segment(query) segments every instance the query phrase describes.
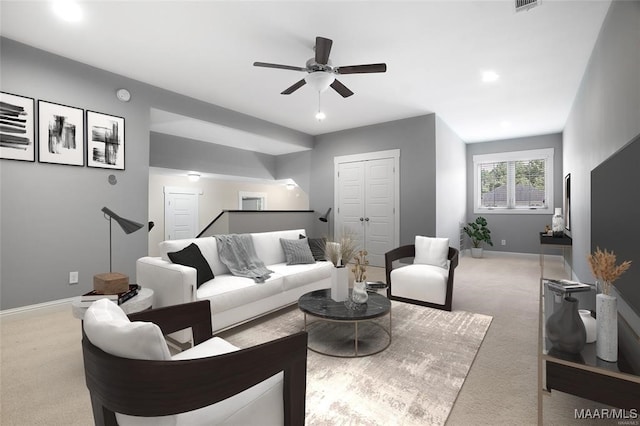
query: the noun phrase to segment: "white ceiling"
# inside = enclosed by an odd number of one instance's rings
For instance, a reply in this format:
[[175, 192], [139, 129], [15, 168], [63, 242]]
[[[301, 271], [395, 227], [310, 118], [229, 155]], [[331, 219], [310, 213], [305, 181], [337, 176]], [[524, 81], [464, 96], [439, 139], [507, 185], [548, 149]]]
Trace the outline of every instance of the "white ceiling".
[[[258, 1], [82, 1], [83, 21], [71, 24], [54, 17], [49, 1], [1, 1], [1, 34], [9, 38], [122, 75], [313, 135], [436, 112], [465, 142], [478, 142], [562, 131], [608, 7], [610, 0], [543, 0], [541, 5], [527, 12], [515, 13], [513, 1]], [[344, 75], [338, 78], [356, 94], [345, 100], [331, 89], [322, 95], [322, 107], [328, 117], [320, 123], [313, 118], [319, 101], [308, 84], [287, 97], [279, 93], [306, 75], [300, 72], [253, 67], [254, 60], [302, 67], [312, 55], [315, 35], [334, 39], [330, 58], [335, 66], [385, 62], [389, 70], [383, 74]], [[167, 133], [205, 140], [202, 134], [189, 136], [167, 124], [173, 122], [187, 128], [185, 121], [156, 110], [153, 126]], [[301, 149], [294, 146], [271, 146], [271, 141], [257, 135], [248, 149], [277, 154]], [[204, 121], [196, 124], [203, 134], [214, 132], [208, 140], [221, 144], [228, 129], [211, 129]], [[495, 70], [501, 78], [491, 85], [480, 81], [483, 70]]]

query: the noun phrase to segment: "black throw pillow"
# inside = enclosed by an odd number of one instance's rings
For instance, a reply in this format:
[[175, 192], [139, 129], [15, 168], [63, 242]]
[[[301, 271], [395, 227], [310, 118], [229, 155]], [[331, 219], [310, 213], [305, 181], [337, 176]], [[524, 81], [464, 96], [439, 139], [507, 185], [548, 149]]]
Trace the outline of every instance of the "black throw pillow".
[[195, 268], [197, 272], [197, 289], [204, 283], [214, 278], [214, 275], [209, 264], [202, 254], [199, 248], [195, 243], [191, 243], [190, 245], [179, 251], [175, 252], [167, 253], [168, 256], [173, 263]]
[[299, 239], [303, 239], [306, 238], [315, 261], [326, 261], [325, 251], [326, 243], [326, 238], [309, 238], [299, 233]]

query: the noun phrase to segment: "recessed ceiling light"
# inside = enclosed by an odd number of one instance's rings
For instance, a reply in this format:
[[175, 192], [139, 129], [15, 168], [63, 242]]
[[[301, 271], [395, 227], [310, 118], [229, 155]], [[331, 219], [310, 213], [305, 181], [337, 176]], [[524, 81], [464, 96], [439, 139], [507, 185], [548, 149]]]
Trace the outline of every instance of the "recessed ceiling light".
[[512, 124], [508, 121], [502, 121], [501, 123], [500, 121], [500, 126], [504, 129], [509, 128], [511, 125]]
[[485, 82], [493, 82], [497, 81], [500, 77], [495, 71], [489, 70], [487, 71], [483, 71], [482, 74], [482, 81]]
[[56, 15], [62, 19], [68, 22], [79, 22], [82, 18], [82, 11], [78, 3], [74, 1], [70, 0], [58, 0], [53, 2], [53, 9]]

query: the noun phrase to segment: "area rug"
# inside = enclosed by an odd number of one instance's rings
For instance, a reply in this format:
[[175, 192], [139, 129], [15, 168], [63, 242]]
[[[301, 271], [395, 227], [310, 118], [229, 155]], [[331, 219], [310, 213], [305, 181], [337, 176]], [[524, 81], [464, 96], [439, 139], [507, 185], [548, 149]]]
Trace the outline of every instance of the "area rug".
[[[384, 352], [362, 358], [335, 358], [308, 351], [306, 410], [306, 425], [441, 425], [445, 423], [492, 320], [490, 316], [459, 311], [450, 312], [392, 301], [392, 342]], [[304, 324], [303, 314], [293, 307], [266, 320], [224, 333], [223, 338], [240, 347], [246, 347], [300, 331]], [[388, 318], [381, 318], [381, 325], [388, 328]]]

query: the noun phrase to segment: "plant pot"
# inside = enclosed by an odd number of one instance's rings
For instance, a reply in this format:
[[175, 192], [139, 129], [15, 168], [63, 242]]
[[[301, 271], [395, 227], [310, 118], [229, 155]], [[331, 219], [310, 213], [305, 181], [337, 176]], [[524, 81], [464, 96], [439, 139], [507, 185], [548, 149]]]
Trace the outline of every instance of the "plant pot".
[[472, 247], [471, 250], [471, 254], [473, 258], [482, 258], [483, 252], [483, 248], [481, 247], [477, 247], [479, 248]]
[[331, 285], [331, 298], [335, 301], [340, 302], [345, 301], [349, 299], [349, 293], [348, 270], [345, 266], [332, 268]]

